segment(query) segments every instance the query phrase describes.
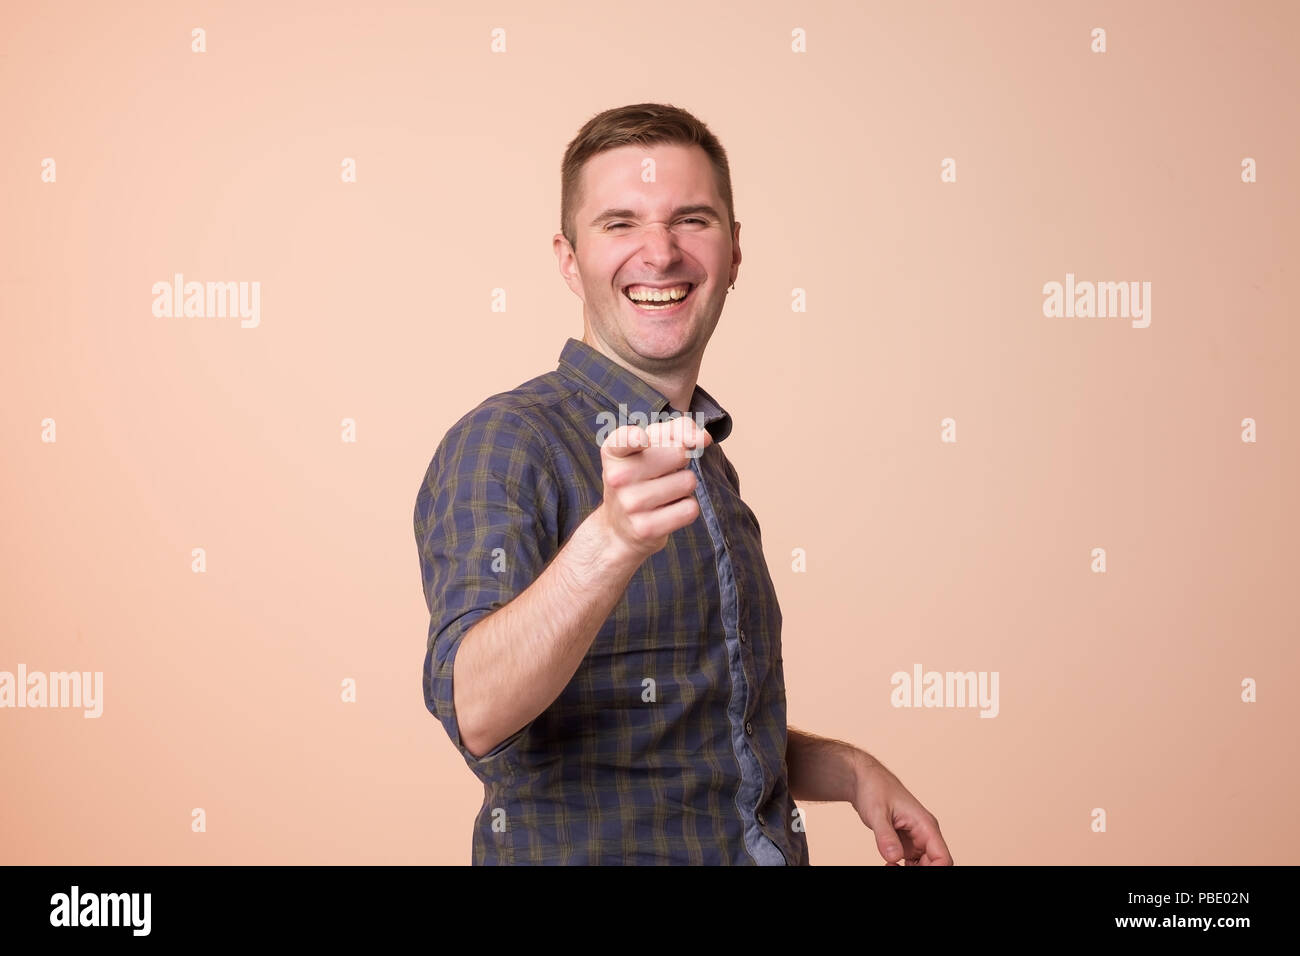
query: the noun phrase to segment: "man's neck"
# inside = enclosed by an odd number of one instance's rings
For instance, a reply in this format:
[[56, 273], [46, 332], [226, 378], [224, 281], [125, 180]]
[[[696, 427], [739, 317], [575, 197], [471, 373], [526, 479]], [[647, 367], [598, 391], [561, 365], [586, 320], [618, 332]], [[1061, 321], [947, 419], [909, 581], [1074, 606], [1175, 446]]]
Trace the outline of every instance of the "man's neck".
[[699, 364], [663, 375], [657, 375], [638, 368], [631, 367], [610, 349], [606, 348], [603, 344], [589, 329], [585, 329], [582, 341], [639, 378], [668, 398], [671, 408], [683, 412], [691, 412], [690, 406], [698, 378]]

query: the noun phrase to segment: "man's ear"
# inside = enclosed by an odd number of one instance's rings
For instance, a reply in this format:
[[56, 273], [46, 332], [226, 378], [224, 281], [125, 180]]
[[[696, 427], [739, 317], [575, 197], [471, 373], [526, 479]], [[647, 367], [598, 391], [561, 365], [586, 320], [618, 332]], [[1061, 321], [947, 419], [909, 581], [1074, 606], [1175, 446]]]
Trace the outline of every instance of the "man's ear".
[[562, 233], [557, 233], [553, 238], [553, 249], [557, 258], [557, 264], [562, 277], [571, 290], [584, 302], [582, 282], [576, 252]]
[[734, 285], [738, 274], [738, 270], [742, 259], [742, 255], [739, 240], [740, 229], [741, 225], [740, 221], [736, 221], [733, 230], [733, 251], [732, 255], [729, 285]]

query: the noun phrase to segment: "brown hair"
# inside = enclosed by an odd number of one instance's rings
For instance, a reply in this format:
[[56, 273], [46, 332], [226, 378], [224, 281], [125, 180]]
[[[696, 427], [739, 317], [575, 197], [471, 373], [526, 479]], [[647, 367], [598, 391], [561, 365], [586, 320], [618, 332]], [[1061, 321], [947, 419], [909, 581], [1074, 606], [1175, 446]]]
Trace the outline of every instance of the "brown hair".
[[706, 152], [714, 168], [717, 187], [726, 207], [730, 230], [734, 230], [735, 218], [729, 166], [725, 150], [717, 138], [704, 123], [685, 110], [666, 104], [643, 103], [606, 110], [590, 119], [567, 146], [562, 164], [561, 203], [561, 232], [576, 251], [576, 239], [573, 218], [581, 201], [581, 174], [587, 160], [598, 153], [626, 145], [674, 144], [699, 146]]

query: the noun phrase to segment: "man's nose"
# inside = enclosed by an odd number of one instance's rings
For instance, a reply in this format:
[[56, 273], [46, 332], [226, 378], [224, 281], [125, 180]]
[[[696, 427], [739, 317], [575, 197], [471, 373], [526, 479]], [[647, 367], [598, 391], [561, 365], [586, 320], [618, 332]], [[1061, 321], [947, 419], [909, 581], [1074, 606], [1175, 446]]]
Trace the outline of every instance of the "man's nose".
[[677, 246], [676, 237], [667, 223], [649, 223], [643, 228], [641, 237], [643, 252], [648, 256], [652, 255], [657, 258], [670, 257], [676, 254]]

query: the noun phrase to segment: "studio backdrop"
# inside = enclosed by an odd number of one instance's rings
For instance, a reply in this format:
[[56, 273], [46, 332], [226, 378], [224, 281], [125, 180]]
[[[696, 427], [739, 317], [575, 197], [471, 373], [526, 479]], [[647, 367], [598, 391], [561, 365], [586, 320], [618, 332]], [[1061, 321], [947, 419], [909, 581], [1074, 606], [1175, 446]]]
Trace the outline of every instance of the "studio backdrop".
[[[14, 3], [0, 23], [0, 236], [2, 536], [0, 547], [0, 863], [466, 863], [483, 790], [421, 697], [428, 619], [412, 525], [414, 499], [438, 441], [475, 404], [554, 367], [566, 337], [582, 337], [581, 303], [561, 280], [554, 253], [564, 146], [596, 112], [651, 101], [690, 109], [720, 137], [730, 159], [743, 260], [698, 380], [734, 417], [725, 448], [757, 519], [780, 606], [789, 722], [873, 753], [936, 815], [957, 864], [1278, 864], [1297, 860], [1297, 432], [1300, 8], [1293, 3], [498, 3]], [[802, 805], [812, 864], [882, 863], [871, 834], [848, 803]]]

